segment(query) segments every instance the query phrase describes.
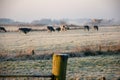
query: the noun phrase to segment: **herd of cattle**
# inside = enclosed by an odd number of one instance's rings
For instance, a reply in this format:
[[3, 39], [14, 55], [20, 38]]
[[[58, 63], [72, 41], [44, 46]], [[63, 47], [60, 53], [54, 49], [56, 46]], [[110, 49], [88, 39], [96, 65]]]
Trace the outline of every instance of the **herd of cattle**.
[[[47, 26], [47, 31], [50, 32], [59, 31], [57, 32], [61, 31], [65, 31], [70, 29], [68, 26], [62, 25], [59, 27], [55, 28], [52, 26]], [[18, 28], [18, 31], [21, 31], [26, 34], [31, 31], [33, 30], [30, 28]], [[7, 32], [7, 31], [4, 27], [0, 27], [0, 32]], [[90, 26], [86, 25], [84, 26], [84, 30], [88, 30], [89, 31], [90, 30]], [[96, 25], [94, 25], [93, 28], [98, 31], [98, 26]]]
[[64, 25], [63, 25], [59, 27], [58, 26], [55, 30], [53, 27], [54, 26], [47, 26], [47, 30], [50, 32], [55, 31], [64, 31], [69, 30], [69, 27]]

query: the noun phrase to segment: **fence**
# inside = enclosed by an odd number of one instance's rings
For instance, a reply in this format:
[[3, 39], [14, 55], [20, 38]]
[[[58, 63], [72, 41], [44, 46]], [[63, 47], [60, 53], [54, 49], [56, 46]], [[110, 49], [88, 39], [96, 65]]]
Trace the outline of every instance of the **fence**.
[[53, 63], [52, 68], [52, 74], [48, 75], [0, 75], [0, 80], [2, 79], [3, 80], [10, 80], [8, 79], [4, 79], [7, 78], [11, 78], [18, 77], [18, 79], [16, 80], [19, 80], [19, 78], [24, 77], [29, 77], [27, 79], [29, 80], [29, 78], [34, 78], [32, 77], [36, 78], [34, 77], [40, 78], [38, 77], [47, 78], [51, 78], [51, 80], [65, 80], [66, 78], [66, 71], [67, 65], [68, 55], [66, 54], [54, 54], [53, 56], [52, 65]]

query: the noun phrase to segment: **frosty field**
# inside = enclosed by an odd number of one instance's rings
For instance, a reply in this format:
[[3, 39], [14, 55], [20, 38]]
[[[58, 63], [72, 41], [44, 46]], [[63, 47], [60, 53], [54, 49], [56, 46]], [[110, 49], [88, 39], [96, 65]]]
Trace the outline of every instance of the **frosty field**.
[[[91, 56], [69, 57], [67, 67], [67, 72], [66, 79], [69, 80], [101, 80], [98, 78], [104, 77], [108, 80], [119, 80], [120, 78], [120, 51], [119, 53], [120, 47], [120, 26], [111, 26], [109, 27], [100, 27], [99, 31], [96, 31], [92, 29], [91, 28], [89, 32], [82, 29], [73, 30], [69, 30], [64, 32], [50, 32], [52, 33], [45, 31], [34, 31], [30, 32], [27, 34], [25, 34], [21, 32], [6, 32], [8, 33], [1, 32], [0, 35], [0, 74], [46, 74], [50, 74], [51, 73], [52, 65], [52, 60], [51, 58], [47, 59], [39, 59], [39, 55], [42, 54], [46, 54], [46, 55], [54, 53], [76, 53], [81, 54], [80, 50], [81, 51], [85, 50], [100, 51], [104, 51], [112, 54], [108, 55], [103, 54], [101, 55]], [[31, 80], [50, 80], [48, 79], [47, 79], [31, 78]], [[17, 78], [17, 80], [28, 80], [28, 78]], [[35, 55], [31, 55], [31, 50], [35, 51]], [[30, 54], [29, 56], [24, 55], [23, 54], [21, 58], [21, 53]], [[28, 59], [20, 59], [24, 57]], [[8, 59], [3, 59], [3, 57], [7, 58]], [[15, 57], [16, 54], [19, 57]], [[16, 58], [17, 59], [12, 59], [12, 58]], [[109, 52], [112, 51], [114, 52]], [[14, 55], [13, 57], [11, 56]]]
[[63, 52], [69, 52], [74, 51], [79, 48], [86, 46], [97, 46], [96, 51], [98, 48], [98, 46], [109, 46], [116, 45], [120, 44], [120, 27], [118, 26], [115, 26], [111, 27], [100, 27], [99, 31], [96, 31], [92, 29], [88, 32], [81, 29], [75, 30], [70, 30], [63, 32], [51, 32], [51, 33], [46, 31], [42, 32], [43, 31], [35, 31], [29, 32], [29, 33], [25, 35], [24, 33], [20, 32], [14, 32], [0, 33], [0, 52], [3, 53], [13, 53], [26, 52], [32, 49], [33, 50], [35, 50], [36, 54], [42, 53]]

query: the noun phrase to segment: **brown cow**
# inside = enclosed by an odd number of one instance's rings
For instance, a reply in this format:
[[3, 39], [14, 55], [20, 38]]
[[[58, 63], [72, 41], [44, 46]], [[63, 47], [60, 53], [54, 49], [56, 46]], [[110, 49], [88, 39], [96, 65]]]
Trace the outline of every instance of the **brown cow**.
[[64, 31], [69, 30], [69, 27], [64, 25], [61, 25], [60, 27], [60, 31]]

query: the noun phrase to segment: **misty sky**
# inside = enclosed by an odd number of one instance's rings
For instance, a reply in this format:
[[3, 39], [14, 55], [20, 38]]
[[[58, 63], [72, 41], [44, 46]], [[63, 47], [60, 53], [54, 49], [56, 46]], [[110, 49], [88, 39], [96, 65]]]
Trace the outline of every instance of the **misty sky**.
[[19, 21], [29, 21], [27, 22], [34, 20], [39, 20], [43, 18], [58, 19], [68, 18], [70, 19], [87, 18], [96, 18], [113, 19], [111, 18], [119, 19], [120, 21], [120, 0], [0, 0], [0, 18], [10, 18]]

